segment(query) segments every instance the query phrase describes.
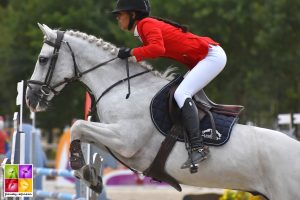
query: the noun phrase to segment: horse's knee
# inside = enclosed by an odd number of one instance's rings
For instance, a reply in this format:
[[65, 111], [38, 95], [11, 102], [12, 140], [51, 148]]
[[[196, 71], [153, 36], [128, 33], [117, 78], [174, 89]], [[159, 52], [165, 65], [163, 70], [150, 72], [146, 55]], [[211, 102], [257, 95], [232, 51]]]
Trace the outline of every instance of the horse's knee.
[[71, 127], [70, 131], [71, 133], [71, 140], [80, 139], [81, 137], [82, 132], [81, 128], [82, 128], [85, 122], [84, 120], [77, 120]]
[[123, 139], [118, 146], [119, 146], [119, 152], [123, 157], [128, 158], [132, 158], [137, 153], [138, 149], [136, 148], [134, 148], [134, 144], [130, 145], [127, 145], [132, 143], [132, 141], [126, 141], [126, 139]]
[[123, 157], [128, 158], [132, 158], [136, 153], [136, 151], [134, 151], [126, 146], [125, 147], [121, 149], [120, 153]]

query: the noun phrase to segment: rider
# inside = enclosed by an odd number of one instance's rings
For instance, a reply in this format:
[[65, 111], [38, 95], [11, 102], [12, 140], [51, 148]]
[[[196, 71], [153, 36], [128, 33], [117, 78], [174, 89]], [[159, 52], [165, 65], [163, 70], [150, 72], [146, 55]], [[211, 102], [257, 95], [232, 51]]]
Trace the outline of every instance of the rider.
[[122, 59], [126, 59], [131, 56], [138, 61], [152, 58], [165, 57], [173, 59], [187, 66], [191, 70], [180, 84], [174, 93], [174, 97], [178, 105], [181, 110], [183, 123], [190, 140], [192, 151], [187, 161], [182, 165], [181, 169], [191, 167], [193, 163], [197, 164], [207, 158], [209, 153], [209, 149], [203, 142], [203, 138], [199, 130], [199, 120], [197, 108], [191, 97], [202, 89], [220, 73], [225, 66], [227, 58], [225, 53], [218, 43], [208, 37], [201, 37], [188, 32], [187, 27], [181, 25], [175, 22], [165, 19], [150, 16], [150, 4], [148, 0], [118, 0], [116, 7], [113, 11], [117, 18], [119, 27], [123, 30], [129, 31], [140, 39], [144, 46], [131, 49], [127, 47], [119, 48], [118, 57]]

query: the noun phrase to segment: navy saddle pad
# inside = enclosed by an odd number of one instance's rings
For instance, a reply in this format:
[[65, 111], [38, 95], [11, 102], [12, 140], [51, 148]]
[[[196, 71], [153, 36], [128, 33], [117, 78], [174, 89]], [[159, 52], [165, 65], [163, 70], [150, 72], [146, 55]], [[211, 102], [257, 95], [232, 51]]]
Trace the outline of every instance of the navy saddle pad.
[[[173, 80], [161, 89], [154, 97], [151, 102], [150, 107], [150, 112], [152, 120], [155, 126], [159, 131], [161, 133], [165, 136], [168, 134], [172, 126], [172, 122], [169, 115], [169, 92], [171, 88], [175, 85], [179, 85], [183, 78], [182, 76], [178, 76]], [[220, 146], [224, 144], [229, 140], [232, 129], [234, 125], [237, 121], [239, 117], [228, 116], [212, 112], [216, 127], [217, 131], [217, 137], [215, 138], [212, 137], [212, 128], [210, 120], [207, 114], [200, 122], [200, 129], [206, 145], [215, 146]], [[177, 141], [184, 142], [183, 135], [180, 135]]]

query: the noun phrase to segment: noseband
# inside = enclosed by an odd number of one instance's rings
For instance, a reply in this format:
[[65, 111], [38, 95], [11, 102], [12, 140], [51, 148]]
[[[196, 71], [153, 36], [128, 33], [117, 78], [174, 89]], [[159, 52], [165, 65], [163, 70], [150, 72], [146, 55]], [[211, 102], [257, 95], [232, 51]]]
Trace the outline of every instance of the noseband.
[[[51, 58], [49, 68], [44, 82], [40, 81], [33, 80], [29, 80], [28, 79], [27, 84], [30, 89], [32, 89], [31, 84], [40, 85], [40, 91], [44, 98], [45, 97], [49, 96], [52, 91], [54, 95], [59, 95], [59, 92], [55, 90], [58, 87], [64, 84], [68, 84], [75, 81], [79, 80], [83, 75], [100, 67], [118, 58], [116, 57], [115, 57], [111, 59], [97, 65], [83, 72], [80, 72], [77, 65], [74, 53], [69, 43], [63, 40], [65, 32], [61, 31], [57, 31], [57, 37], [55, 43], [52, 42], [48, 40], [45, 40], [44, 43], [45, 43], [53, 47], [54, 47], [53, 54]], [[56, 84], [51, 86], [50, 83], [52, 79], [60, 49], [62, 43], [63, 43], [67, 44], [72, 56], [74, 71], [74, 76], [70, 78], [65, 78], [60, 82]]]

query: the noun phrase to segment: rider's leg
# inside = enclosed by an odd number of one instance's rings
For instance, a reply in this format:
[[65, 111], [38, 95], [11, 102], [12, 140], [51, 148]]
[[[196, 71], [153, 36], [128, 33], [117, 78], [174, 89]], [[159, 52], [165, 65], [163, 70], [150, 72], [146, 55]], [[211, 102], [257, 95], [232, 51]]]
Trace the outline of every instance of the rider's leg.
[[191, 145], [191, 150], [190, 158], [183, 164], [181, 168], [187, 168], [191, 166], [193, 161], [194, 164], [196, 164], [207, 158], [209, 151], [208, 147], [204, 145], [203, 140], [203, 138], [199, 130], [200, 126], [197, 107], [194, 102], [191, 98], [187, 98], [185, 101], [184, 105], [181, 109], [182, 113], [181, 113], [184, 126], [188, 135], [189, 140]]
[[200, 133], [199, 128], [199, 123], [198, 112], [196, 107], [192, 99], [192, 96], [202, 89], [220, 73], [223, 69], [226, 63], [226, 55], [222, 48], [218, 46], [212, 46], [209, 50], [208, 55], [195, 66], [187, 75], [178, 87], [175, 92], [174, 97], [178, 105], [182, 111], [182, 117], [183, 123], [191, 141], [191, 145], [192, 151], [190, 158], [185, 162], [182, 168], [190, 167], [192, 161], [196, 164], [200, 162], [206, 158], [209, 151], [207, 147], [203, 143], [203, 139]]

